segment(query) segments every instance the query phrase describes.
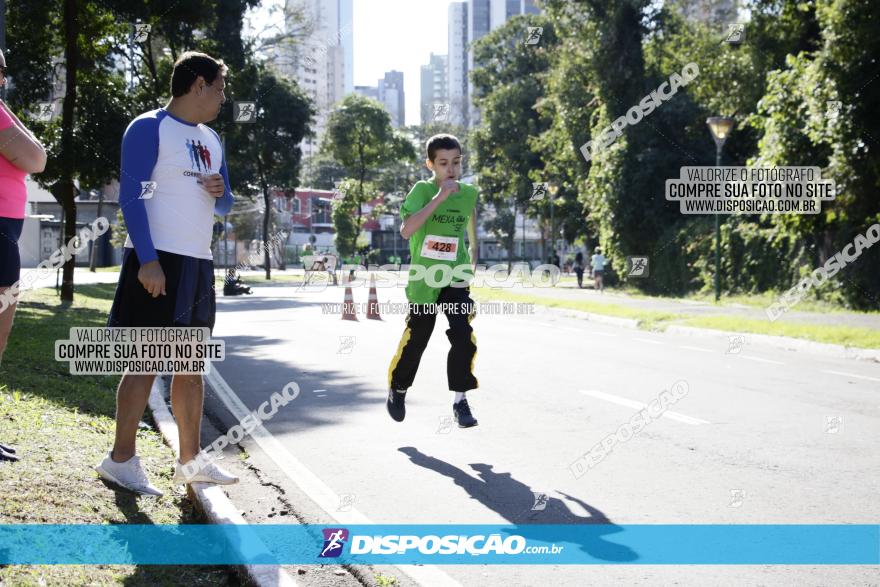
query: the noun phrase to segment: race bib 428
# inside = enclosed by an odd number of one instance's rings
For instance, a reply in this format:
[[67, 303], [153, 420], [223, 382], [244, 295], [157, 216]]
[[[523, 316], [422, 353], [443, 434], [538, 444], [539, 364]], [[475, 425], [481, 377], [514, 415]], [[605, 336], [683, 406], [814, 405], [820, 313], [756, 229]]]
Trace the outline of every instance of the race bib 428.
[[455, 261], [457, 257], [458, 243], [458, 237], [450, 237], [434, 235], [426, 235], [420, 255], [423, 258], [429, 258], [438, 260]]

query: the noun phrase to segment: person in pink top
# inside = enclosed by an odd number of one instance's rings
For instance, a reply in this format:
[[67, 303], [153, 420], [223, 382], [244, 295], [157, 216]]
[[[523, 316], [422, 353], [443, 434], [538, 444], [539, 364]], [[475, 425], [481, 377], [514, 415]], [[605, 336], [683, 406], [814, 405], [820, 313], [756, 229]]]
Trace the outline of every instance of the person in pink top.
[[[25, 178], [27, 174], [43, 172], [46, 162], [46, 153], [42, 144], [22, 123], [4, 102], [0, 99], [0, 296], [20, 279], [20, 260], [18, 242], [22, 230], [27, 197]], [[0, 315], [0, 363], [12, 327], [16, 304], [10, 304]], [[0, 460], [17, 460], [14, 449], [0, 444]], [[0, 50], [0, 87], [6, 86], [6, 62], [5, 57]]]

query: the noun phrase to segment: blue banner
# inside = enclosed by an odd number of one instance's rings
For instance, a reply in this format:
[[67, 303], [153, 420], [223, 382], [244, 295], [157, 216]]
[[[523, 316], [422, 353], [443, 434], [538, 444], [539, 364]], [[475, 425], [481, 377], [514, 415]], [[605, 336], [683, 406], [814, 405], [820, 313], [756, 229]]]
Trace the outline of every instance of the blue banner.
[[569, 564], [826, 565], [880, 565], [880, 525], [632, 525], [592, 524], [588, 525], [355, 525], [343, 526], [297, 525], [0, 525], [0, 564], [138, 564], [142, 565], [207, 564]]

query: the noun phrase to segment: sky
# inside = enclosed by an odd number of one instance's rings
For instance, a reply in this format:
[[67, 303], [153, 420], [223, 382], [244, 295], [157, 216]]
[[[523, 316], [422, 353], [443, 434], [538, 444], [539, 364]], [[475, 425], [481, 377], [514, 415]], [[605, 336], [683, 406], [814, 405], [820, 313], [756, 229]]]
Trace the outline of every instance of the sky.
[[447, 31], [448, 1], [440, 0], [353, 0], [354, 24], [354, 85], [375, 85], [385, 72], [395, 69], [404, 73], [406, 121], [408, 125], [420, 123], [420, 67], [428, 63], [431, 53], [447, 54]]
[[[420, 67], [428, 63], [431, 53], [447, 54], [447, 21], [449, 0], [353, 0], [354, 25], [353, 29], [354, 47], [354, 85], [376, 86], [386, 71], [396, 70], [404, 72], [406, 124], [418, 124], [420, 116]], [[252, 30], [261, 30], [271, 19], [269, 7], [283, 3], [279, 0], [264, 0], [258, 9], [249, 14]]]

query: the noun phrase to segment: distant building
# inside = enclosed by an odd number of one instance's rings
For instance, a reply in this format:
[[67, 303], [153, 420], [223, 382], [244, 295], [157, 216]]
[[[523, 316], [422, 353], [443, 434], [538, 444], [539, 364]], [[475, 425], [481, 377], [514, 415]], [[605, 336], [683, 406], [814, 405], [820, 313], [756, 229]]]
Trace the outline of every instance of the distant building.
[[377, 100], [379, 99], [378, 88], [373, 86], [354, 86], [354, 92], [359, 95]]
[[448, 85], [447, 80], [448, 70], [447, 55], [437, 55], [432, 53], [428, 64], [421, 67], [420, 104], [421, 124], [427, 124], [438, 118], [442, 121], [448, 121]]
[[[467, 59], [467, 74], [475, 68], [473, 44], [491, 30], [491, 0], [468, 0], [468, 20], [467, 43], [468, 48]], [[467, 75], [468, 91], [468, 125], [472, 128], [479, 125], [479, 112], [473, 104], [475, 90], [469, 75]]]
[[738, 23], [739, 3], [737, 0], [677, 0], [676, 4], [679, 6], [683, 16], [689, 19], [698, 20], [708, 24], [715, 24], [726, 25]]
[[[464, 75], [467, 85], [467, 116], [468, 126], [472, 128], [480, 124], [480, 113], [473, 103], [475, 91], [468, 74], [479, 64], [474, 64], [472, 44], [491, 31], [500, 27], [513, 16], [527, 14], [538, 14], [542, 11], [536, 7], [534, 0], [468, 0], [466, 9], [467, 15], [467, 67]], [[453, 17], [458, 17], [458, 13], [453, 14], [453, 9], [450, 5], [450, 17], [449, 21], [450, 31], [450, 58], [453, 54], [453, 41], [457, 44], [457, 30], [455, 40], [453, 40]], [[450, 78], [450, 87], [459, 80]], [[459, 26], [455, 20], [455, 26]]]
[[379, 80], [378, 85], [378, 93], [379, 101], [383, 103], [391, 116], [391, 125], [395, 128], [399, 128], [405, 125], [405, 107], [404, 76], [403, 72], [393, 70], [386, 72], [384, 78]]
[[[27, 268], [34, 267], [48, 258], [65, 243], [62, 237], [62, 225], [63, 215], [61, 206], [49, 191], [39, 186], [35, 181], [28, 177], [26, 181], [28, 195], [25, 219], [19, 243], [21, 266]], [[113, 232], [117, 230], [118, 192], [118, 182], [114, 181], [100, 190], [83, 190], [75, 199], [77, 210], [77, 229], [91, 224], [99, 215], [106, 218], [111, 225], [110, 230], [89, 245], [89, 247], [75, 256], [75, 265], [80, 266], [89, 266], [92, 248], [96, 247], [96, 266], [102, 267], [121, 264], [123, 250], [119, 248], [114, 248], [110, 243]]]
[[[285, 8], [289, 11], [299, 8], [304, 11], [311, 23], [312, 31], [301, 43], [284, 45], [277, 50], [273, 66], [280, 76], [295, 81], [314, 102], [317, 111], [314, 124], [315, 136], [304, 139], [301, 145], [305, 161], [316, 154], [325, 130], [328, 116], [334, 105], [353, 90], [353, 33], [352, 0], [287, 0]], [[299, 23], [287, 22], [288, 33], [299, 27]]]
[[468, 1], [449, 3], [448, 15], [447, 100], [449, 104], [449, 115], [448, 120], [451, 124], [467, 127], [468, 107], [468, 53], [467, 49], [468, 37]]

